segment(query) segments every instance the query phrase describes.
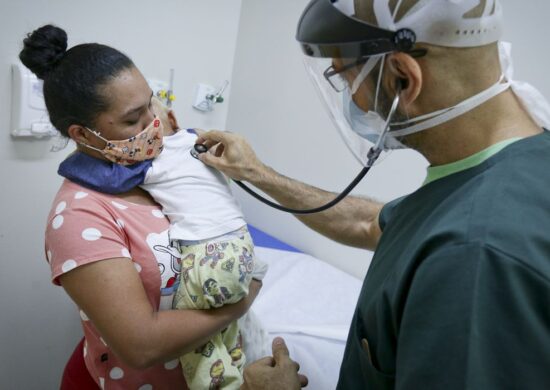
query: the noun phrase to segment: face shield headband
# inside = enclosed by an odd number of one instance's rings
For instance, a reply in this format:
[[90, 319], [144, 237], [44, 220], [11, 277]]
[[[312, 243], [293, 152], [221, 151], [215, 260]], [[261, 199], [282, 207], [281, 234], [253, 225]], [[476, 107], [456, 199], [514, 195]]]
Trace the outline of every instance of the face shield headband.
[[416, 41], [416, 35], [411, 29], [401, 28], [395, 31], [374, 26], [345, 14], [340, 9], [349, 7], [349, 3], [330, 0], [312, 0], [304, 11], [298, 23], [296, 38], [306, 56], [320, 58], [358, 58], [397, 51], [410, 51]]

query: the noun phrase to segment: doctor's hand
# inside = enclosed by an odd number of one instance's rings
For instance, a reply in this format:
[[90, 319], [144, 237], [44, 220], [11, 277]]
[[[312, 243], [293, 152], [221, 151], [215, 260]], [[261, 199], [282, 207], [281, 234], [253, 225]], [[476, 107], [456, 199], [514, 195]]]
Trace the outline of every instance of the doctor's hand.
[[199, 160], [208, 165], [214, 167], [233, 179], [237, 180], [253, 182], [254, 179], [260, 177], [262, 171], [265, 167], [262, 162], [258, 159], [250, 146], [244, 138], [240, 135], [233, 133], [215, 130], [205, 132], [199, 129], [194, 129], [199, 136], [196, 141], [196, 144], [203, 144], [208, 148], [208, 152], [199, 154]]
[[244, 369], [244, 382], [240, 390], [294, 390], [307, 386], [308, 381], [307, 377], [298, 373], [299, 369], [299, 365], [290, 359], [289, 352], [283, 339], [278, 337], [273, 340], [272, 349], [274, 357], [265, 357], [251, 364]]

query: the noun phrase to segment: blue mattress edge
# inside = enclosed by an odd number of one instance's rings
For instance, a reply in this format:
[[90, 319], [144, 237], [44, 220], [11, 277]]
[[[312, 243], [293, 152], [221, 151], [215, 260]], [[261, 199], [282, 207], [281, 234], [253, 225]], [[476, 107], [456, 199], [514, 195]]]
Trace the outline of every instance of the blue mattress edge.
[[252, 225], [248, 224], [248, 228], [251, 236], [255, 245], [268, 248], [288, 251], [293, 252], [301, 253], [301, 251], [273, 237], [257, 228]]

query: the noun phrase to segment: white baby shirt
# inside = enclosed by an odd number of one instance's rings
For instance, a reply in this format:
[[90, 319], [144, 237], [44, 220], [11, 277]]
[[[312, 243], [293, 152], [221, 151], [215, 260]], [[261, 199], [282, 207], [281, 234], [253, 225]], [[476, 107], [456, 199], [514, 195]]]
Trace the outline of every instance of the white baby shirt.
[[220, 172], [208, 166], [191, 156], [190, 152], [194, 146], [197, 135], [181, 129], [173, 135], [163, 137], [164, 148], [161, 154], [153, 160], [151, 168], [147, 171], [144, 182], [141, 186], [162, 206], [163, 212], [170, 220], [170, 239], [189, 240], [202, 240], [219, 236], [238, 229], [246, 224], [240, 208], [231, 191], [227, 178]]

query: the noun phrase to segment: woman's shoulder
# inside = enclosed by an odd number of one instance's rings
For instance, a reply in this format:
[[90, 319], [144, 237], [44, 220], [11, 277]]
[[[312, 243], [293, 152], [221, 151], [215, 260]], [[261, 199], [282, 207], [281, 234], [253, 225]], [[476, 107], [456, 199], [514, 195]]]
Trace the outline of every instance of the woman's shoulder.
[[112, 196], [98, 192], [80, 185], [65, 178], [56, 195], [54, 202], [58, 200], [66, 202], [72, 200], [77, 200], [82, 202], [77, 202], [83, 204], [92, 203], [96, 203], [108, 202], [108, 199], [113, 197]]
[[51, 267], [53, 283], [59, 284], [58, 276], [81, 265], [107, 258], [120, 257], [125, 244], [125, 234], [115, 218], [109, 205], [109, 197], [66, 180], [61, 186], [53, 202], [47, 223], [45, 234], [45, 241], [46, 257]]
[[89, 213], [96, 216], [112, 215], [114, 211], [123, 207], [121, 203], [123, 202], [112, 195], [101, 193], [91, 189], [82, 186], [69, 180], [65, 179], [58, 191], [53, 201], [48, 220], [52, 219], [59, 215], [64, 211], [80, 212]]

